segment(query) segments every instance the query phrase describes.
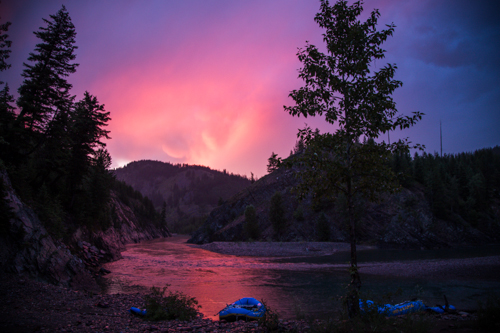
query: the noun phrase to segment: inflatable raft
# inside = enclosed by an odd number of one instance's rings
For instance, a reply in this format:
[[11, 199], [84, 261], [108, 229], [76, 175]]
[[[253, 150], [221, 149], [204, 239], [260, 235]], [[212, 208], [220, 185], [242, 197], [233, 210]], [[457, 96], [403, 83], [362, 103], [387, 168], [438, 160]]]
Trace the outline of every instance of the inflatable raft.
[[131, 307], [128, 311], [133, 314], [136, 315], [145, 316], [146, 314], [146, 309], [142, 310], [136, 307]]
[[[429, 310], [438, 313], [445, 313], [445, 306], [428, 307], [420, 300], [413, 301], [409, 301], [394, 305], [388, 304], [380, 305], [376, 305], [373, 301], [367, 300], [359, 300], [359, 304], [361, 313], [365, 313], [376, 309], [377, 308], [378, 313], [383, 314], [389, 317], [394, 316], [402, 315], [416, 312], [420, 311]], [[454, 306], [450, 305], [448, 307], [449, 310], [456, 310]]]
[[254, 298], [246, 297], [248, 298], [243, 298], [231, 304], [227, 305], [224, 309], [219, 312], [219, 319], [228, 321], [247, 320], [256, 320], [263, 317], [265, 314], [266, 310], [265, 306], [261, 302]]

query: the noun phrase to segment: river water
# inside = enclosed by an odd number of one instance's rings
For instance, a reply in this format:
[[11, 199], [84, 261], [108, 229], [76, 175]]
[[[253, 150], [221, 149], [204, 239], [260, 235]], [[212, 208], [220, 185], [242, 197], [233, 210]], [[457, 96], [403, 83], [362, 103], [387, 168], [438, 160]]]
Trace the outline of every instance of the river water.
[[[152, 286], [162, 287], [169, 283], [171, 291], [180, 291], [197, 299], [206, 317], [217, 320], [216, 314], [227, 304], [243, 297], [254, 297], [265, 302], [280, 314], [281, 319], [294, 319], [303, 315], [324, 318], [339, 310], [340, 304], [337, 298], [345, 293], [349, 277], [347, 272], [349, 253], [341, 252], [329, 256], [278, 258], [241, 257], [215, 253], [186, 244], [188, 236], [175, 236], [170, 238], [148, 241], [137, 244], [130, 244], [122, 254], [123, 259], [104, 265], [112, 273], [108, 275], [104, 289], [107, 294], [122, 293], [147, 292]], [[450, 303], [462, 309], [476, 308], [478, 300], [484, 302], [488, 296], [500, 292], [500, 246], [484, 246], [478, 248], [407, 251], [395, 250], [368, 250], [359, 252], [358, 257], [363, 286], [361, 291], [369, 298], [376, 298], [400, 291], [391, 301], [398, 302], [416, 297], [423, 300], [427, 305], [443, 304], [443, 294], [447, 295]], [[442, 270], [450, 267], [446, 275]]]

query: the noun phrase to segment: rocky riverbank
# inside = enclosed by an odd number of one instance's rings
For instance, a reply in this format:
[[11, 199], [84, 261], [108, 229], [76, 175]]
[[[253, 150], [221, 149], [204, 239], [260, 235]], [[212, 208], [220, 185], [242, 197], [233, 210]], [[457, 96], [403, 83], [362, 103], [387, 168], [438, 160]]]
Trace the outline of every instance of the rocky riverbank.
[[[200, 317], [190, 322], [172, 321], [149, 322], [126, 311], [132, 306], [141, 306], [144, 302], [144, 294], [129, 294], [99, 295], [60, 287], [20, 277], [16, 275], [2, 274], [0, 288], [0, 332], [7, 332], [186, 332], [267, 332], [264, 327], [259, 326], [257, 322], [242, 322], [230, 323], [215, 321]], [[444, 314], [446, 315], [427, 314], [420, 318], [418, 322], [425, 321], [431, 332], [474, 332], [476, 315], [465, 313]], [[279, 322], [280, 332], [310, 332], [316, 327], [327, 325], [322, 321], [292, 320]], [[396, 321], [396, 325], [407, 325], [404, 318], [400, 318]], [[334, 325], [342, 325], [343, 321], [333, 321]]]

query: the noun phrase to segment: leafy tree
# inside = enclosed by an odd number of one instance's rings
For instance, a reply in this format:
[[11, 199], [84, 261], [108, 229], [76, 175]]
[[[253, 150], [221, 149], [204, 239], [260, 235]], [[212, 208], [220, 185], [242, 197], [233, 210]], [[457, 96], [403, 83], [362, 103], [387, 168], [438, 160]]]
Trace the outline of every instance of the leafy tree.
[[76, 56], [73, 51], [78, 47], [74, 45], [76, 33], [75, 28], [64, 5], [55, 15], [51, 15], [51, 20], [43, 19], [47, 27], [40, 27], [40, 30], [33, 34], [43, 42], [36, 45], [35, 52], [30, 53], [28, 60], [34, 65], [24, 63], [25, 68], [22, 74], [24, 80], [18, 91], [20, 95], [17, 104], [20, 109], [19, 119], [25, 126], [34, 131], [44, 132], [48, 124], [54, 117], [57, 112], [68, 112], [74, 98], [69, 92], [72, 86], [66, 79], [68, 75], [74, 73], [78, 64], [72, 62]]
[[321, 213], [316, 222], [316, 232], [318, 241], [322, 242], [326, 242], [329, 241], [330, 237], [330, 226], [327, 219], [326, 215], [323, 213]]
[[260, 231], [257, 219], [256, 211], [254, 206], [252, 205], [248, 205], [245, 209], [244, 213], [245, 217], [245, 230], [249, 238], [256, 240], [260, 237]]
[[282, 196], [280, 192], [276, 192], [271, 198], [270, 202], [269, 217], [274, 230], [280, 237], [284, 233], [286, 226], [287, 222], [285, 216], [285, 211], [283, 207], [283, 201]]
[[409, 144], [407, 139], [391, 144], [374, 141], [382, 134], [390, 130], [409, 128], [422, 117], [422, 113], [416, 112], [411, 117], [398, 115], [395, 103], [390, 95], [403, 83], [393, 79], [397, 66], [389, 64], [372, 73], [370, 65], [374, 60], [384, 58], [385, 51], [379, 46], [393, 33], [395, 26], [391, 23], [386, 30], [376, 31], [377, 21], [380, 15], [379, 10], [374, 10], [364, 23], [357, 18], [363, 11], [362, 2], [355, 2], [349, 7], [347, 1], [338, 1], [332, 6], [325, 0], [321, 0], [320, 12], [316, 14], [315, 21], [326, 31], [323, 35], [327, 53], [323, 53], [314, 45], [307, 43], [305, 50], [300, 48], [297, 55], [303, 66], [299, 71], [299, 76], [306, 84], [298, 90], [293, 90], [289, 95], [297, 105], [283, 108], [292, 116], [324, 116], [328, 123], [335, 126], [333, 134], [327, 133], [322, 134], [307, 127], [299, 131], [298, 136], [304, 141], [306, 148], [304, 153], [290, 161], [298, 167], [301, 184], [298, 188], [299, 195], [304, 196], [312, 191], [313, 196], [324, 196], [333, 198], [340, 193], [346, 196], [348, 221], [350, 233], [351, 255], [349, 306], [351, 314], [359, 313], [359, 290], [361, 283], [357, 265], [356, 240], [356, 228], [354, 198], [360, 194], [375, 199], [377, 192], [397, 189], [395, 176], [390, 167], [391, 152], [408, 152]]

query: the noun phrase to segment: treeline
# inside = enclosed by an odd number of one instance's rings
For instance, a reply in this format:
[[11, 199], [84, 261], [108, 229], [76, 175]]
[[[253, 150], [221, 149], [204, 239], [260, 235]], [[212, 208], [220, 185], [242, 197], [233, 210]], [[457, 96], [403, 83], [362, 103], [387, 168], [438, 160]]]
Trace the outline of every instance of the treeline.
[[486, 222], [494, 218], [492, 207], [494, 200], [500, 199], [500, 146], [496, 147], [458, 154], [443, 155], [422, 153], [422, 155], [415, 154], [412, 159], [410, 155], [393, 155], [392, 166], [393, 170], [397, 173], [403, 186], [410, 187], [419, 184], [423, 185], [426, 197], [433, 213], [437, 218], [459, 222], [466, 222], [477, 227], [479, 223]]
[[[121, 188], [108, 170], [112, 160], [106, 149], [105, 139], [110, 139], [106, 126], [110, 119], [110, 114], [95, 96], [86, 91], [82, 99], [77, 101], [76, 96], [71, 94], [72, 85], [66, 79], [77, 70], [75, 38], [76, 30], [66, 9], [63, 5], [60, 11], [44, 20], [45, 26], [34, 32], [38, 40], [34, 51], [30, 53], [21, 75], [24, 79], [18, 90], [19, 97], [15, 101], [7, 83], [1, 82], [3, 88], [0, 93], [0, 167], [6, 168], [14, 187], [23, 200], [34, 208], [41, 219], [54, 234], [62, 236], [78, 226], [86, 226], [92, 229], [105, 229], [112, 224], [112, 214], [110, 206], [111, 188]], [[6, 70], [11, 66], [7, 63], [11, 44], [7, 34], [10, 22], [0, 26], [0, 70]], [[145, 208], [144, 216], [152, 215], [149, 208]]]
[[[158, 227], [166, 226], [166, 212], [164, 206], [161, 212], [157, 211], [152, 201], [148, 197], [144, 196], [138, 191], [131, 186], [126, 184], [125, 182], [114, 179], [113, 186], [112, 188], [117, 195], [120, 201], [132, 209], [141, 226], [145, 226], [152, 223]], [[114, 212], [113, 214], [113, 221], [117, 221]]]

